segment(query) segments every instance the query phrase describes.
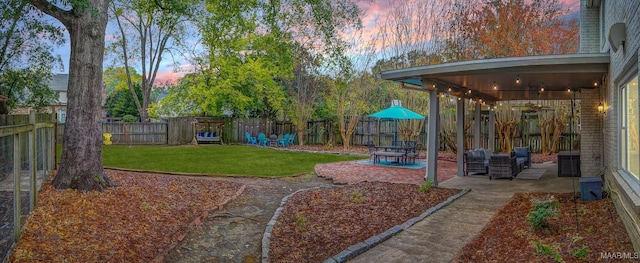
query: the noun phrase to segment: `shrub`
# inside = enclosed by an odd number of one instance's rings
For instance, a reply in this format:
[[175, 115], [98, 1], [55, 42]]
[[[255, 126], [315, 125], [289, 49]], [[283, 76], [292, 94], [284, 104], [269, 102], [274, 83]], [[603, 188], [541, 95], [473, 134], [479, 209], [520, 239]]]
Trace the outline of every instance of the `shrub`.
[[131, 115], [126, 115], [124, 116], [123, 117], [123, 121], [126, 122], [138, 122], [138, 117]]
[[584, 246], [578, 249], [573, 250], [572, 253], [573, 256], [579, 259], [582, 259], [586, 257], [590, 250], [589, 250], [587, 246]]
[[429, 190], [433, 187], [434, 183], [433, 180], [429, 179], [427, 179], [425, 183], [425, 184], [420, 186], [419, 189], [420, 192], [424, 192]]
[[527, 221], [535, 228], [538, 229], [545, 228], [549, 227], [548, 217], [553, 217], [557, 216], [557, 211], [560, 206], [560, 204], [557, 200], [553, 195], [548, 195], [541, 198], [532, 198], [531, 200], [533, 207], [526, 217]]
[[546, 244], [540, 241], [536, 240], [535, 239], [534, 244], [536, 251], [536, 253], [539, 254], [544, 255], [556, 261], [557, 262], [564, 262], [564, 261], [561, 255], [560, 255], [558, 247]]

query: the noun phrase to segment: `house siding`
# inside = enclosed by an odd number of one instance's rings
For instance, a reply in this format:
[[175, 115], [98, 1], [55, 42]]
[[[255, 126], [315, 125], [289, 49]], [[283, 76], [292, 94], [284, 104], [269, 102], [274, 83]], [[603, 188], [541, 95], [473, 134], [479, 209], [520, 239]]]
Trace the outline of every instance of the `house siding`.
[[594, 7], [586, 8], [587, 0], [581, 0], [580, 25], [580, 40], [579, 53], [598, 53], [599, 51], [600, 36], [599, 23], [599, 8]]
[[580, 136], [580, 149], [581, 147], [580, 163], [581, 177], [593, 177], [602, 175], [603, 171], [603, 119], [604, 115], [597, 110], [599, 102], [604, 98], [600, 93], [601, 89], [582, 89], [580, 96], [581, 125], [582, 129]]
[[[640, 22], [640, 1], [632, 0], [619, 0], [617, 1], [602, 1], [604, 12], [604, 40], [600, 46], [601, 50], [610, 52], [611, 59], [609, 73], [604, 90], [606, 95], [607, 111], [605, 116], [603, 134], [604, 157], [605, 169], [605, 188], [610, 192], [611, 197], [632, 241], [636, 251], [640, 251], [640, 197], [638, 193], [638, 183], [625, 180], [625, 176], [618, 172], [620, 168], [620, 161], [619, 128], [620, 124], [619, 117], [619, 96], [620, 86], [627, 81], [629, 76], [638, 76], [638, 54], [640, 46]], [[611, 50], [607, 38], [612, 25], [621, 22], [625, 23], [627, 40], [624, 49], [620, 48], [616, 53]]]

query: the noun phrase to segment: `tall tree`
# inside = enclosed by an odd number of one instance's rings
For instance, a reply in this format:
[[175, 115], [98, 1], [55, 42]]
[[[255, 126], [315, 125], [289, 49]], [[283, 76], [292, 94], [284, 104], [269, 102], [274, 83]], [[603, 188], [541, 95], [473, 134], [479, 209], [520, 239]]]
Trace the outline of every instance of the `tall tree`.
[[60, 21], [69, 32], [71, 47], [69, 69], [68, 107], [60, 167], [52, 182], [53, 187], [60, 189], [72, 188], [84, 192], [94, 190], [102, 190], [113, 185], [112, 181], [107, 177], [103, 170], [101, 141], [102, 133], [100, 124], [102, 95], [101, 91], [106, 28], [108, 17], [107, 10], [109, 0], [80, 0], [72, 1], [67, 5], [57, 5], [58, 2], [51, 2], [44, 0], [28, 0], [32, 5]]
[[304, 140], [304, 132], [307, 123], [315, 112], [317, 100], [322, 93], [323, 87], [325, 86], [321, 79], [319, 70], [320, 64], [319, 59], [301, 46], [297, 46], [294, 52], [295, 56], [294, 63], [293, 79], [287, 82], [287, 87], [290, 98], [293, 104], [291, 115], [292, 115], [292, 122], [295, 126], [299, 144], [303, 146]]
[[361, 46], [352, 46], [351, 52], [357, 54], [362, 54], [351, 60], [344, 60], [335, 68], [336, 72], [332, 74], [335, 80], [329, 87], [328, 96], [329, 101], [335, 105], [338, 121], [338, 126], [343, 143], [343, 148], [348, 149], [351, 145], [351, 136], [355, 130], [356, 125], [363, 113], [370, 111], [367, 103], [374, 89], [375, 83], [375, 78], [370, 70], [373, 65], [376, 54], [372, 44]]
[[0, 94], [7, 98], [6, 105], [0, 105], [0, 114], [7, 114], [9, 110], [17, 105], [39, 108], [51, 104], [56, 98], [54, 93], [46, 85], [51, 77], [51, 68], [62, 68], [60, 58], [52, 55], [53, 47], [62, 44], [64, 40], [61, 29], [53, 25], [46, 20], [42, 18], [43, 14], [23, 0], [8, 0], [0, 2], [0, 40]]
[[[112, 0], [108, 10], [115, 19], [118, 31], [110, 49], [117, 54], [117, 61], [124, 63], [127, 80], [127, 84], [138, 110], [142, 121], [147, 121], [150, 98], [157, 74], [165, 55], [171, 52], [170, 47], [177, 48], [183, 44], [181, 40], [188, 38], [188, 30], [186, 30], [191, 14], [196, 12], [192, 1], [172, 1], [140, 0], [128, 1]], [[136, 81], [134, 77], [136, 73], [130, 70], [133, 65], [141, 69], [142, 78], [139, 84], [142, 92], [142, 101], [135, 95], [135, 87]]]
[[404, 1], [388, 1], [388, 14], [379, 24], [374, 40], [380, 53], [381, 61], [378, 65], [378, 70], [386, 70], [404, 68], [416, 66], [436, 64], [441, 62], [440, 54], [447, 31], [447, 26], [442, 18], [451, 10], [455, 1], [443, 0], [424, 1], [420, 0], [408, 0]]
[[[447, 42], [447, 57], [450, 61], [505, 57], [510, 56], [522, 56], [575, 53], [578, 47], [579, 33], [577, 20], [566, 20], [567, 10], [564, 10], [558, 0], [492, 0], [480, 4], [467, 2], [448, 16], [451, 20], [451, 36]], [[470, 0], [460, 0], [464, 2]]]

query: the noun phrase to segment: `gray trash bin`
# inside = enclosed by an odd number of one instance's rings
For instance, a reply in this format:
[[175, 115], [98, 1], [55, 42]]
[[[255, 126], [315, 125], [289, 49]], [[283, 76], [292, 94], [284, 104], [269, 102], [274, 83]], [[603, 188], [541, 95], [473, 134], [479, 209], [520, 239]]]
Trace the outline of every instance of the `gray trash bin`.
[[587, 201], [602, 200], [602, 182], [601, 178], [597, 177], [582, 177], [579, 181], [580, 186], [581, 200], [583, 201]]

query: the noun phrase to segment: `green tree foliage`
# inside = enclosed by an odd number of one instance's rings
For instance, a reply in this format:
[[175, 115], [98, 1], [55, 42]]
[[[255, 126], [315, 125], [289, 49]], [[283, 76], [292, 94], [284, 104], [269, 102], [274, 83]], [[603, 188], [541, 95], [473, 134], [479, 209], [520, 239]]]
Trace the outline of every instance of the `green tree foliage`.
[[0, 94], [2, 94], [10, 99], [7, 104], [8, 108], [12, 108], [17, 105], [31, 107], [37, 110], [53, 104], [57, 101], [57, 94], [50, 89], [47, 84], [51, 77], [51, 73], [27, 69], [18, 69], [16, 70], [9, 70], [3, 71], [0, 75]]
[[[110, 67], [105, 70], [103, 74], [103, 81], [106, 87], [106, 95], [107, 97], [117, 90], [129, 90], [128, 83], [128, 79], [127, 70], [123, 67]], [[129, 72], [132, 83], [137, 83], [141, 83], [142, 77], [134, 68], [130, 68], [128, 72]]]
[[[294, 115], [286, 109], [293, 107], [287, 95], [293, 95], [298, 90], [292, 86], [296, 67], [300, 68], [302, 58], [297, 57], [298, 54], [312, 54], [317, 62], [313, 66], [317, 68], [308, 70], [314, 71], [337, 58], [345, 58], [341, 55], [347, 43], [338, 34], [347, 28], [360, 27], [359, 10], [353, 1], [323, 1], [301, 0], [271, 1], [262, 0], [246, 1], [225, 1], [205, 1], [204, 6], [206, 12], [197, 23], [202, 39], [202, 43], [207, 52], [206, 59], [194, 58], [196, 69], [188, 85], [181, 85], [158, 104], [165, 108], [174, 108], [168, 98], [175, 98], [174, 93], [179, 93], [181, 98], [204, 98], [189, 102], [197, 105], [206, 115], [259, 116], [273, 118]], [[185, 101], [177, 101], [181, 104], [185, 106]]]
[[[119, 89], [109, 95], [106, 99], [105, 104], [105, 108], [108, 114], [112, 117], [122, 117], [126, 115], [131, 115], [139, 118], [139, 112], [136, 106], [133, 98], [131, 94], [128, 89]], [[138, 84], [134, 84], [135, 89], [138, 99], [141, 99], [142, 95], [141, 89]]]
[[197, 85], [203, 76], [200, 74], [188, 74], [181, 78], [176, 86], [171, 86], [166, 90], [168, 91], [165, 97], [159, 99], [157, 103], [152, 103], [149, 108], [149, 113], [152, 118], [187, 116], [196, 116], [205, 111], [199, 106], [204, 104], [205, 98], [200, 94], [195, 93], [191, 85]]
[[48, 81], [51, 77], [51, 69], [61, 67], [60, 58], [52, 55], [53, 47], [62, 44], [64, 40], [62, 30], [53, 25], [43, 18], [43, 14], [25, 1], [19, 0], [8, 0], [0, 2], [0, 59], [0, 95], [5, 96], [9, 99], [5, 107], [0, 107], [0, 114], [6, 114], [3, 109], [9, 110], [17, 105], [39, 108], [50, 104], [55, 101], [55, 94], [47, 86]]

